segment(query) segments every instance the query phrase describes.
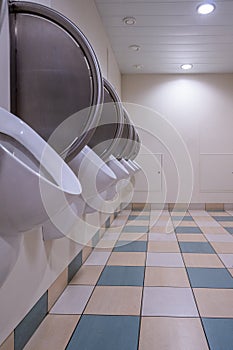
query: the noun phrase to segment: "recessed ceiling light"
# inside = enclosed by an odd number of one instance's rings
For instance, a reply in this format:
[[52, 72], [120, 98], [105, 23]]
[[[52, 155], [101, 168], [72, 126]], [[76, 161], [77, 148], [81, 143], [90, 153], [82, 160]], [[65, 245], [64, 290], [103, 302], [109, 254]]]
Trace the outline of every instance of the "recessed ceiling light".
[[139, 70], [140, 69], [144, 68], [143, 67], [143, 65], [141, 64], [136, 64], [132, 66], [134, 67], [134, 68]]
[[129, 48], [130, 49], [133, 51], [138, 51], [142, 48], [138, 45], [130, 45]]
[[123, 18], [123, 20], [124, 24], [129, 25], [134, 25], [136, 23], [136, 19], [133, 17], [127, 17]]
[[182, 64], [181, 67], [181, 69], [185, 70], [189, 70], [193, 68], [193, 65], [191, 64]]
[[213, 3], [202, 3], [204, 4], [200, 4], [197, 8], [197, 12], [200, 14], [206, 15], [212, 13], [215, 9], [215, 4]]

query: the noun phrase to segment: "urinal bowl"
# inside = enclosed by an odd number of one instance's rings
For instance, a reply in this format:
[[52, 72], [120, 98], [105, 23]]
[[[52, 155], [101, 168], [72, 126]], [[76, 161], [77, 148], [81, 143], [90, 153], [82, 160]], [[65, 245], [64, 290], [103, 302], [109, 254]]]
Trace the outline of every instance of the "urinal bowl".
[[106, 188], [105, 188], [101, 191], [95, 196], [92, 197], [85, 209], [85, 212], [89, 214], [94, 212], [98, 210], [101, 210], [105, 212], [111, 213], [115, 210], [112, 209], [112, 203], [110, 203], [118, 194], [119, 186], [122, 180], [128, 181], [130, 177], [129, 173], [126, 169], [114, 156], [110, 156], [108, 161], [106, 163], [107, 165], [115, 175], [115, 181]]
[[134, 175], [135, 175], [136, 171], [136, 168], [134, 166], [124, 159], [121, 159], [120, 162], [126, 169], [129, 173], [130, 177]]
[[24, 232], [42, 224], [57, 213], [72, 203], [81, 194], [81, 186], [76, 176], [60, 157], [33, 130], [18, 118], [1, 108], [0, 109], [0, 146], [0, 190], [1, 196], [0, 219], [0, 235], [16, 235], [20, 232]]
[[69, 163], [70, 167], [79, 178], [80, 179], [83, 191], [82, 192], [82, 196], [86, 204], [84, 212], [86, 213], [90, 213], [101, 210], [103, 198], [99, 195], [112, 186], [118, 181], [117, 177], [114, 172], [108, 164], [104, 163], [98, 155], [86, 145], [83, 150]]

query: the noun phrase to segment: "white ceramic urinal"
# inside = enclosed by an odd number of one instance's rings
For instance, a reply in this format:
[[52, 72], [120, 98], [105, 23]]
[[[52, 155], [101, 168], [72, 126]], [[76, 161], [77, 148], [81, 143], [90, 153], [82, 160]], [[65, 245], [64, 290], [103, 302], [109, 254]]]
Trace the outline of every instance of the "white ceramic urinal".
[[112, 201], [114, 198], [118, 193], [122, 182], [123, 184], [127, 179], [127, 182], [130, 178], [130, 175], [128, 171], [115, 157], [111, 155], [107, 163], [109, 167], [113, 170], [116, 175], [117, 179], [117, 182], [103, 193], [102, 194], [103, 198], [108, 201]]
[[127, 170], [129, 173], [130, 177], [134, 175], [135, 175], [136, 171], [136, 168], [126, 160], [125, 159], [121, 159], [120, 162]]
[[113, 170], [108, 164], [104, 163], [102, 159], [90, 148], [86, 145], [81, 152], [68, 164], [74, 172], [80, 179], [83, 191], [82, 192], [82, 196], [85, 202], [86, 202], [85, 213], [89, 213], [101, 210], [103, 198], [99, 195], [103, 192], [107, 190], [116, 183], [118, 179]]
[[40, 136], [21, 120], [1, 107], [0, 110], [0, 190], [1, 196], [0, 219], [0, 235], [16, 235], [20, 232], [25, 232], [53, 217], [57, 214], [71, 205], [75, 206], [77, 212], [79, 206], [74, 204], [79, 202], [81, 191], [81, 186], [78, 179], [69, 167], [62, 159]]
[[126, 161], [135, 168], [136, 172], [138, 172], [142, 170], [141, 167], [136, 161], [128, 159], [130, 160]]

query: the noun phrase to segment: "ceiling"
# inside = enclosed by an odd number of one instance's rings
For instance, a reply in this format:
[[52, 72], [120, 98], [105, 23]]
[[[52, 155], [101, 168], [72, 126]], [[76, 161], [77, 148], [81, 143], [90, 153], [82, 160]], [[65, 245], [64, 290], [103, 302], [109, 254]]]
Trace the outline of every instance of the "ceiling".
[[[201, 15], [197, 13], [196, 9], [199, 4], [205, 1], [181, 0], [153, 0], [149, 1], [137, 0], [95, 0], [99, 12], [107, 32], [117, 60], [122, 73], [187, 73], [180, 69], [180, 64], [189, 63], [193, 64], [193, 68], [188, 73], [233, 73], [233, 0], [215, 0], [216, 8], [212, 14], [206, 15]], [[125, 25], [122, 19], [129, 16], [133, 16], [137, 20], [134, 25]], [[135, 52], [128, 48], [131, 45], [139, 45], [141, 49]], [[135, 65], [144, 65], [141, 69], [136, 68]]]

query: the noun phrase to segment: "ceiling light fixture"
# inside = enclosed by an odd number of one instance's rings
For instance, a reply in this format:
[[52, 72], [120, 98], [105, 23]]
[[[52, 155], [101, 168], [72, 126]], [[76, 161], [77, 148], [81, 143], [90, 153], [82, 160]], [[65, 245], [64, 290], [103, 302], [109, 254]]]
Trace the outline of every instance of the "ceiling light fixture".
[[200, 4], [197, 8], [197, 12], [200, 14], [205, 15], [212, 13], [215, 9], [215, 4], [213, 3], [202, 3], [204, 4]]
[[181, 67], [181, 69], [185, 70], [189, 70], [193, 68], [193, 65], [191, 64], [182, 64]]
[[133, 67], [139, 70], [143, 68], [143, 65], [141, 64], [136, 64], [134, 65], [133, 66]]
[[141, 47], [138, 45], [130, 45], [129, 48], [130, 49], [133, 51], [138, 51], [136, 52], [140, 51]]
[[134, 25], [136, 23], [136, 19], [133, 17], [127, 17], [123, 18], [123, 20], [124, 24], [129, 25]]

